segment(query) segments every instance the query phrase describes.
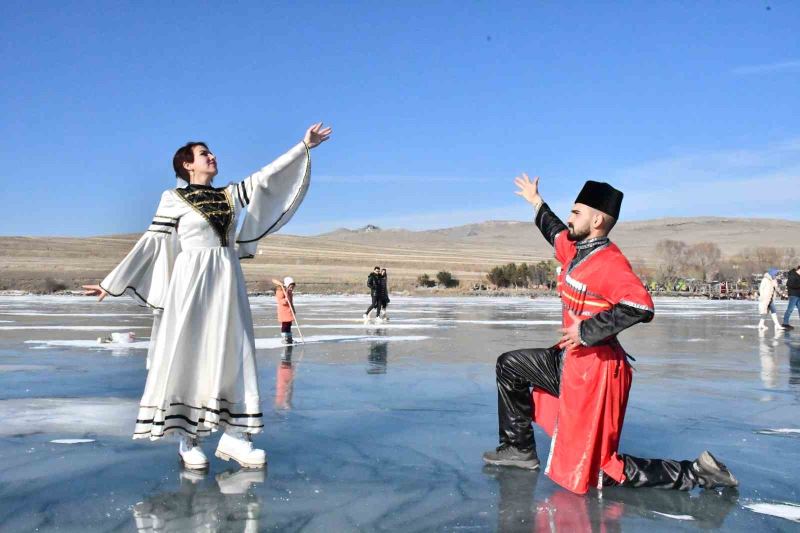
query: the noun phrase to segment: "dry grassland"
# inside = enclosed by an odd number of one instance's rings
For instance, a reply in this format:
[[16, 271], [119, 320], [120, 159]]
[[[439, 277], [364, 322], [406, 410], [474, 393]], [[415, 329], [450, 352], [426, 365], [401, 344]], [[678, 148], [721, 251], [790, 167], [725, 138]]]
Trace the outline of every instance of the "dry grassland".
[[[271, 286], [269, 279], [292, 275], [306, 292], [365, 292], [365, 277], [375, 264], [388, 268], [392, 289], [413, 288], [415, 278], [424, 272], [433, 275], [440, 270], [448, 270], [466, 286], [479, 281], [491, 267], [510, 262], [534, 262], [551, 258], [552, 252], [532, 223], [493, 221], [439, 230], [419, 231], [397, 230], [359, 231], [341, 230], [317, 236], [274, 235], [262, 240], [257, 257], [242, 263], [250, 290], [264, 290]], [[62, 285], [69, 289], [102, 279], [130, 249], [139, 235], [113, 235], [83, 238], [0, 237], [0, 289], [43, 290]], [[619, 223], [611, 236], [631, 260], [656, 265], [655, 244], [662, 239], [682, 240], [690, 244], [706, 241], [717, 243], [724, 255], [731, 255], [753, 246], [800, 246], [800, 222], [763, 219], [709, 218], [664, 219]]]

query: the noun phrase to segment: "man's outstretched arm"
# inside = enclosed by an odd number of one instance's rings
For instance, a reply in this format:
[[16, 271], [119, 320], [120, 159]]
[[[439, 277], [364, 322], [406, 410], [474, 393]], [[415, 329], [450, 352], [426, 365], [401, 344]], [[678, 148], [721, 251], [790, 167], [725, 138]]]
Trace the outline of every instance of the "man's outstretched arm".
[[515, 184], [521, 189], [515, 193], [524, 197], [528, 202], [532, 204], [535, 210], [535, 223], [547, 241], [554, 246], [556, 236], [560, 233], [568, 228], [553, 212], [538, 193], [538, 188], [539, 176], [535, 177], [532, 182], [527, 175], [523, 172], [522, 176], [515, 179]]

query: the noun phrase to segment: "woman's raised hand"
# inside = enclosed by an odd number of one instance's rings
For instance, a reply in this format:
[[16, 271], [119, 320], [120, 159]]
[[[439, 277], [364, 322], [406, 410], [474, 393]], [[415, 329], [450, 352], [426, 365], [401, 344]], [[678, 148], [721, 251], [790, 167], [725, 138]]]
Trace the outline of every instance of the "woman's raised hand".
[[304, 142], [308, 147], [309, 149], [315, 147], [329, 139], [332, 132], [332, 127], [322, 127], [323, 123], [321, 122], [312, 125], [306, 132], [304, 138]]
[[99, 296], [98, 302], [102, 301], [108, 294], [103, 288], [98, 285], [83, 285], [82, 287], [84, 290], [84, 295], [89, 296]]

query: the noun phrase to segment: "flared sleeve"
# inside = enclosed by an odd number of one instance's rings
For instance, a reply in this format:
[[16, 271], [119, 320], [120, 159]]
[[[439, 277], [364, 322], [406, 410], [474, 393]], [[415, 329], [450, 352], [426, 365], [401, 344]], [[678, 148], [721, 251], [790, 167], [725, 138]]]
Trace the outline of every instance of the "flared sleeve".
[[240, 182], [229, 185], [231, 193], [239, 208], [246, 208], [246, 214], [236, 240], [239, 258], [250, 258], [254, 256], [257, 248], [258, 240], [269, 234], [277, 231], [289, 221], [305, 197], [310, 181], [310, 156], [308, 148], [304, 142], [300, 142], [273, 162]]
[[173, 191], [169, 190], [163, 193], [156, 213], [148, 229], [118, 266], [99, 284], [111, 296], [127, 295], [135, 299], [139, 304], [156, 309], [163, 309], [163, 303], [169, 283], [175, 259], [180, 251], [180, 245], [177, 230], [180, 214], [180, 206]]

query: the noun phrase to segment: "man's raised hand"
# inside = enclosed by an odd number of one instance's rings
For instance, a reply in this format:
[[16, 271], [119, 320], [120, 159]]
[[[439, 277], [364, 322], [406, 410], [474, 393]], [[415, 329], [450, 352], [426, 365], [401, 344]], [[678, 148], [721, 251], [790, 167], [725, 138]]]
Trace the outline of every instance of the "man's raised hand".
[[515, 194], [519, 195], [538, 209], [543, 202], [543, 201], [538, 191], [539, 176], [535, 176], [532, 182], [526, 173], [521, 173], [523, 174], [515, 179], [515, 183], [519, 189]]

